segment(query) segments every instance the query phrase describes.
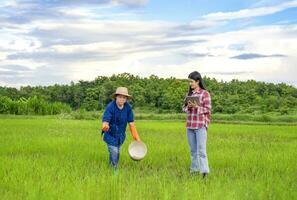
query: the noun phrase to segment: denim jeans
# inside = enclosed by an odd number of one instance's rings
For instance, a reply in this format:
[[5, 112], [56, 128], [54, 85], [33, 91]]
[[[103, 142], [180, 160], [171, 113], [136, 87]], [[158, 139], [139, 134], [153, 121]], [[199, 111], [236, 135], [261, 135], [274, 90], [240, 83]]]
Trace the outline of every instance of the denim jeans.
[[200, 171], [200, 173], [209, 173], [209, 169], [207, 155], [206, 151], [207, 131], [205, 127], [201, 127], [203, 128], [195, 129], [187, 129], [187, 134], [188, 142], [190, 147], [191, 159], [191, 164], [190, 171], [192, 172], [196, 172]]
[[117, 168], [118, 163], [120, 154], [120, 146], [115, 146], [107, 144], [108, 149], [109, 153], [109, 163], [113, 168]]

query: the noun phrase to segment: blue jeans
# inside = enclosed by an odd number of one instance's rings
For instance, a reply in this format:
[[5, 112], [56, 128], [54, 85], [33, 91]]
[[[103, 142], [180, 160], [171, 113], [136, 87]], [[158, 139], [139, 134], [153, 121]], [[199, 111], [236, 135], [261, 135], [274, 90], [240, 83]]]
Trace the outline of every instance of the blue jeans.
[[195, 172], [200, 171], [200, 173], [209, 173], [209, 169], [207, 155], [206, 151], [207, 131], [205, 127], [201, 127], [203, 128], [195, 129], [187, 129], [187, 134], [188, 142], [190, 147], [191, 159], [191, 166], [190, 170], [191, 172]]
[[113, 168], [117, 168], [118, 163], [120, 154], [120, 146], [115, 146], [107, 144], [108, 149], [109, 153], [109, 163]]

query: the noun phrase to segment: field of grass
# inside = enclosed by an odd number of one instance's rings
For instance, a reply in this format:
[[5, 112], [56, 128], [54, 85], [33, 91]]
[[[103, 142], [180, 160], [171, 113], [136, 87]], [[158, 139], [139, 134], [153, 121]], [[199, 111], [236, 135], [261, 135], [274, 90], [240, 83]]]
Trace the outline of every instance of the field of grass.
[[139, 134], [148, 147], [148, 154], [146, 158], [139, 162], [132, 161], [128, 156], [127, 147], [131, 139], [130, 132], [121, 151], [119, 175], [114, 175], [108, 167], [108, 157], [106, 145], [101, 139], [98, 130], [100, 126], [99, 120], [70, 120], [39, 117], [29, 119], [21, 118], [0, 118], [0, 200], [9, 199], [140, 199], [241, 199], [297, 199], [297, 126], [249, 125], [211, 124], [208, 135], [208, 154], [211, 173], [205, 181], [199, 176], [191, 177], [189, 173], [190, 157], [183, 121], [136, 121]]
[[[278, 113], [253, 114], [221, 114], [217, 113], [212, 115], [212, 122], [217, 123], [242, 124], [260, 124], [283, 125], [292, 125], [297, 126], [297, 114], [287, 115], [282, 115]], [[80, 110], [73, 111], [69, 113], [63, 113], [56, 115], [43, 115], [42, 118], [49, 118], [53, 119], [57, 118], [62, 119], [88, 120], [101, 120], [103, 113], [103, 111], [86, 111], [82, 109]], [[149, 120], [184, 121], [186, 118], [186, 113], [162, 113], [137, 111], [136, 108], [135, 115], [136, 120]], [[40, 115], [20, 115], [4, 114], [0, 114], [0, 118], [11, 118], [15, 119], [20, 118], [39, 118]]]
[[[291, 115], [283, 115], [272, 113], [267, 113], [265, 114], [254, 114], [256, 115], [250, 114], [212, 114], [212, 121], [222, 123], [247, 123], [251, 124], [258, 123], [272, 124], [283, 125], [283, 124], [288, 125], [297, 125], [297, 114]], [[165, 113], [143, 112], [139, 112], [135, 111], [135, 116], [137, 120], [185, 120], [187, 114], [183, 113]], [[87, 112], [83, 110], [72, 111], [70, 114], [61, 114], [60, 117], [67, 119], [87, 119], [91, 120], [94, 119], [99, 120], [102, 116], [102, 112], [93, 111]]]

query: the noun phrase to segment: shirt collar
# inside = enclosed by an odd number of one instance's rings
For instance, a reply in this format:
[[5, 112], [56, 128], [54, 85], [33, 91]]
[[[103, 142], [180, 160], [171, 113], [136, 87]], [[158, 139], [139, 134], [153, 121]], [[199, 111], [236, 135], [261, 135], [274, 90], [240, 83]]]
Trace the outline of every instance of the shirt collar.
[[117, 106], [116, 101], [117, 100], [113, 100], [114, 107], [121, 111], [126, 107], [127, 102], [125, 102], [124, 107], [121, 109]]
[[201, 88], [197, 89], [199, 88], [196, 89], [192, 92], [195, 93], [199, 94], [203, 91], [202, 90]]

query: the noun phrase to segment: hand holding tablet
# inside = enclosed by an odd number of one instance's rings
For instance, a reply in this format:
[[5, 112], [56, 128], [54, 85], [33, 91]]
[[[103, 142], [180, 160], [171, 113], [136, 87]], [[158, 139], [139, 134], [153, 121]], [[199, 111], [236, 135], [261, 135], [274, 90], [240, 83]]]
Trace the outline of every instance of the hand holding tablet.
[[199, 99], [199, 97], [195, 96], [187, 96], [185, 99], [185, 103], [186, 103], [191, 107], [195, 107], [200, 106]]

